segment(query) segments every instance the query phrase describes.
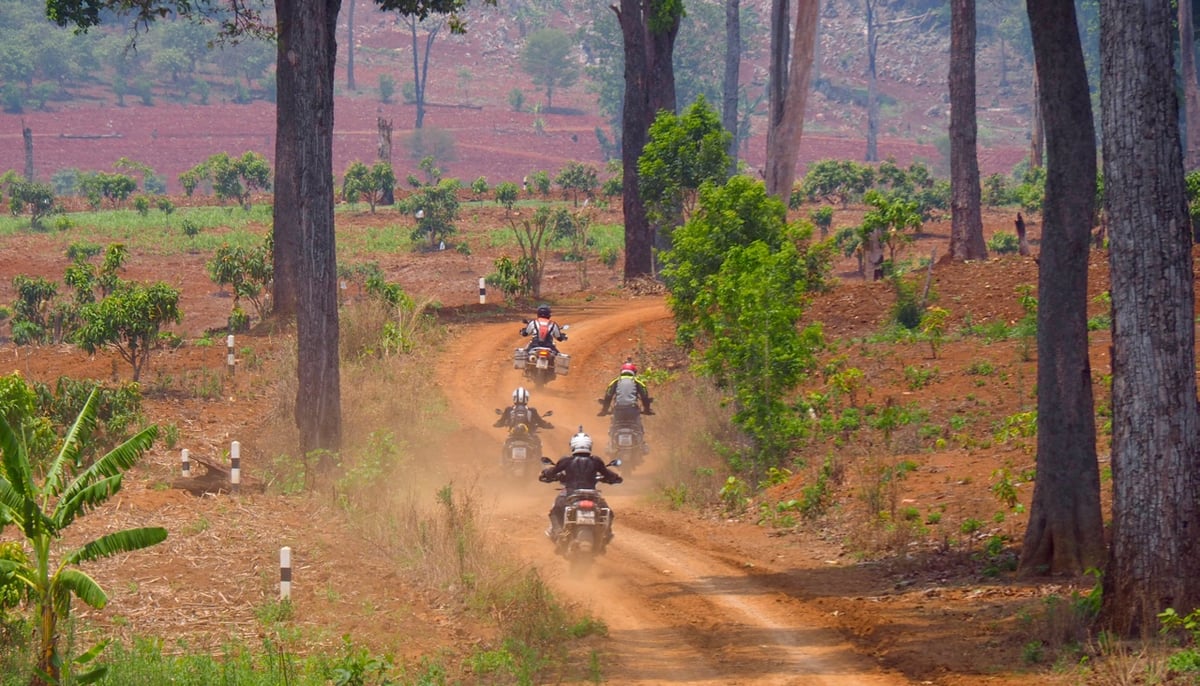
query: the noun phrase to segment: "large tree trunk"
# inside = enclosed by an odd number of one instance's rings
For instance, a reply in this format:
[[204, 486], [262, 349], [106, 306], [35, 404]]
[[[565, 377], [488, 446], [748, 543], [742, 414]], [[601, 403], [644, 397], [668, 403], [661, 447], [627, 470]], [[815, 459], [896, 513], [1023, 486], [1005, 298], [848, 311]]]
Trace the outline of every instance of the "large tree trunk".
[[1120, 634], [1152, 635], [1158, 628], [1157, 614], [1170, 606], [1183, 614], [1200, 606], [1200, 498], [1200, 410], [1197, 406], [1193, 269], [1172, 63], [1173, 34], [1171, 6], [1165, 1], [1101, 0], [1101, 90], [1104, 174], [1108, 210], [1113, 330], [1112, 435], [1113, 507], [1112, 543], [1104, 579], [1103, 616], [1110, 629]]
[[[786, 205], [789, 201], [795, 174], [795, 168], [803, 127], [804, 116], [812, 69], [819, 13], [819, 0], [797, 0], [798, 6], [791, 54], [776, 58], [774, 45], [772, 45], [772, 68], [782, 61], [783, 72], [770, 74], [773, 105], [769, 117], [767, 139], [767, 156], [765, 178], [767, 192], [781, 199]], [[777, 79], [782, 86], [774, 86]]]
[[659, 109], [675, 110], [675, 92], [672, 59], [673, 47], [679, 26], [680, 16], [651, 27], [653, 13], [669, 11], [669, 4], [663, 0], [620, 0], [619, 6], [613, 6], [623, 35], [625, 63], [624, 70], [626, 84], [622, 120], [623, 203], [625, 226], [625, 255], [624, 276], [626, 280], [653, 274], [654, 227], [650, 224], [639, 190], [637, 163], [648, 138], [648, 130]]
[[1045, 157], [1045, 137], [1042, 107], [1042, 98], [1039, 78], [1035, 70], [1033, 75], [1032, 106], [1030, 141], [1030, 155], [1029, 164], [1032, 169], [1041, 168]]
[[877, 0], [865, 0], [865, 5], [867, 28], [868, 78], [866, 146], [865, 161], [870, 162], [878, 162], [877, 141], [879, 123], [876, 58], [878, 41], [878, 29], [875, 17], [875, 12]]
[[727, 152], [730, 158], [730, 175], [736, 174], [738, 165], [738, 110], [741, 43], [740, 20], [740, 0], [726, 0], [726, 47], [724, 71], [722, 113], [722, 125], [731, 135]]
[[1049, 574], [1078, 574], [1101, 565], [1105, 554], [1087, 330], [1087, 280], [1090, 231], [1095, 199], [1096, 167], [1095, 136], [1085, 64], [1072, 0], [1046, 0], [1027, 4], [1039, 81], [1050, 85], [1041, 98], [1048, 150], [1046, 195], [1039, 266], [1037, 407], [1038, 411], [1037, 466], [1032, 505], [1022, 549], [1020, 572], [1026, 575]]
[[1185, 100], [1186, 144], [1184, 157], [1186, 170], [1193, 170], [1200, 167], [1200, 85], [1197, 80], [1197, 71], [1194, 48], [1194, 31], [1192, 2], [1184, 0], [1178, 3], [1178, 19], [1181, 61], [1180, 67], [1182, 86]]
[[283, 264], [289, 277], [286, 291], [276, 284], [276, 294], [287, 297], [297, 317], [297, 392], [295, 414], [303, 454], [318, 449], [336, 450], [340, 446], [341, 428], [336, 267], [332, 166], [333, 86], [336, 63], [336, 22], [341, 0], [276, 0], [278, 30], [276, 183], [274, 222], [276, 279]]
[[951, 147], [952, 221], [949, 253], [954, 260], [986, 259], [987, 253], [982, 227], [980, 175], [977, 150], [976, 89], [976, 17], [974, 0], [951, 0], [951, 44], [949, 78], [949, 89], [951, 109], [949, 133]]

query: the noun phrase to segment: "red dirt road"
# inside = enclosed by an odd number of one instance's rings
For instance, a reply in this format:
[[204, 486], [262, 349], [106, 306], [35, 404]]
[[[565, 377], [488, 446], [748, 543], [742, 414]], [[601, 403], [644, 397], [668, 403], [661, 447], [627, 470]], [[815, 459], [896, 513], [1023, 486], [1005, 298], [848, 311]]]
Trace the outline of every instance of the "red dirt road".
[[[612, 644], [603, 669], [607, 682], [633, 685], [675, 683], [706, 685], [862, 684], [880, 686], [908, 683], [904, 678], [884, 672], [821, 622], [820, 616], [800, 600], [773, 587], [759, 569], [695, 528], [689, 531], [687, 518], [659, 515], [638, 505], [652, 483], [653, 453], [647, 471], [629, 475], [623, 484], [604, 489], [616, 513], [614, 541], [606, 556], [582, 575], [572, 575], [567, 562], [555, 556], [543, 533], [554, 489], [536, 482], [500, 490], [497, 523], [518, 555], [537, 567], [557, 591], [588, 609], [607, 624]], [[596, 417], [596, 398], [619, 361], [670, 333], [670, 316], [661, 298], [649, 297], [585, 307], [557, 307], [555, 318], [572, 327], [561, 349], [571, 355], [572, 372], [540, 390], [531, 388], [533, 407], [553, 411], [556, 428], [545, 433], [546, 452], [557, 457], [579, 425], [592, 434], [601, 455], [608, 421]], [[454, 336], [462, 342], [457, 356], [439, 370], [439, 380], [456, 416], [463, 421], [457, 455], [487, 462], [499, 450], [500, 430], [491, 427], [492, 409], [504, 405], [524, 377], [507, 363], [513, 347], [521, 344], [515, 323], [476, 325]], [[665, 441], [670, 432], [652, 417], [646, 420], [649, 439]]]

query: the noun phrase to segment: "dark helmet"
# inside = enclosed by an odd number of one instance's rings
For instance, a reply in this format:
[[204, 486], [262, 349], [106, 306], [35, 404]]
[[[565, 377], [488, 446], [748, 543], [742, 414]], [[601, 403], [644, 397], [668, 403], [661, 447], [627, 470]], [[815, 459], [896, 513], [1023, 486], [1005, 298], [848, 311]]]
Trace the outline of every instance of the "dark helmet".
[[549, 318], [551, 315], [551, 310], [549, 306], [544, 304], [538, 306], [537, 311], [537, 316], [542, 317]]

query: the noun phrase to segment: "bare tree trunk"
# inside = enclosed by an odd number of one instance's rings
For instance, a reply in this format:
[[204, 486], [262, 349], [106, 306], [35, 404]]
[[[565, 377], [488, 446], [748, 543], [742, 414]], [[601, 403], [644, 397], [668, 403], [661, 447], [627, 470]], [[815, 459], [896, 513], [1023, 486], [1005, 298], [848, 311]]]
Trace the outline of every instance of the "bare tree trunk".
[[1185, 100], [1186, 144], [1184, 158], [1186, 171], [1200, 168], [1200, 86], [1197, 79], [1197, 71], [1194, 48], [1194, 29], [1192, 3], [1186, 0], [1178, 2], [1178, 19], [1181, 61], [1180, 68], [1183, 91]]
[[867, 31], [868, 77], [866, 150], [865, 161], [870, 162], [878, 162], [877, 140], [879, 124], [876, 59], [878, 40], [878, 29], [875, 17], [875, 12], [877, 0], [865, 0]]
[[951, 146], [952, 220], [949, 253], [956, 260], [987, 259], [987, 249], [983, 236], [980, 177], [977, 149], [976, 89], [976, 17], [974, 0], [951, 0], [951, 44], [949, 78], [951, 113], [949, 132]]
[[1104, 174], [1109, 223], [1109, 248], [1113, 318], [1112, 337], [1112, 456], [1113, 490], [1111, 547], [1104, 579], [1102, 618], [1117, 634], [1149, 636], [1159, 628], [1157, 614], [1168, 607], [1184, 613], [1200, 606], [1200, 575], [1196, 574], [1200, 546], [1200, 410], [1197, 406], [1194, 278], [1172, 58], [1174, 32], [1169, 2], [1100, 1], [1101, 90]]
[[1033, 86], [1030, 146], [1030, 155], [1029, 164], [1032, 169], [1037, 169], [1042, 167], [1045, 156], [1045, 137], [1042, 108], [1042, 98], [1039, 78], [1035, 70], [1033, 77]]
[[[779, 198], [786, 204], [789, 200], [795, 176], [795, 168], [803, 127], [804, 116], [812, 69], [817, 25], [819, 21], [819, 0], [797, 0], [798, 6], [791, 54], [785, 60], [785, 70], [778, 77], [784, 85], [777, 109], [771, 109], [767, 139], [767, 163], [765, 178], [767, 192]], [[777, 95], [773, 86], [772, 95]], [[777, 63], [773, 56], [772, 64]]]
[[[274, 223], [277, 309], [286, 300], [285, 315], [295, 314], [297, 326], [297, 390], [295, 417], [303, 454], [319, 449], [338, 450], [341, 438], [338, 313], [332, 170], [333, 86], [336, 63], [336, 23], [341, 0], [275, 0], [278, 25], [276, 181]], [[281, 287], [278, 280], [281, 271], [287, 274], [286, 285]]]
[[22, 120], [22, 133], [24, 145], [24, 175], [27, 182], [34, 182], [34, 151], [32, 130], [25, 125], [24, 120]]
[[[392, 120], [377, 117], [378, 142], [378, 160], [386, 163], [390, 166], [392, 162], [392, 138], [393, 124]], [[394, 187], [384, 188], [380, 201], [381, 205], [389, 206], [395, 204]]]
[[738, 165], [738, 114], [741, 44], [740, 17], [740, 0], [726, 0], [726, 45], [723, 93], [722, 125], [731, 135], [727, 152], [730, 158], [730, 175], [736, 174]]
[[1076, 575], [1101, 565], [1105, 554], [1087, 328], [1087, 280], [1090, 231], [1096, 192], [1095, 136], [1087, 75], [1077, 25], [1073, 0], [1046, 0], [1027, 4], [1039, 81], [1052, 85], [1041, 97], [1047, 140], [1047, 175], [1038, 281], [1037, 469], [1030, 517], [1022, 547], [1020, 572], [1025, 575], [1057, 574]]
[[623, 201], [625, 228], [625, 256], [624, 279], [630, 279], [653, 274], [655, 231], [648, 219], [643, 201], [638, 190], [637, 162], [647, 141], [649, 128], [659, 110], [675, 111], [676, 100], [672, 59], [673, 49], [681, 18], [679, 14], [653, 28], [651, 18], [660, 12], [670, 12], [672, 5], [664, 0], [620, 0], [619, 6], [612, 6], [622, 30], [624, 45], [626, 83], [622, 123]]
[[355, 76], [355, 51], [354, 28], [354, 13], [356, 0], [348, 0], [346, 5], [347, 10], [347, 88], [351, 91], [357, 90]]

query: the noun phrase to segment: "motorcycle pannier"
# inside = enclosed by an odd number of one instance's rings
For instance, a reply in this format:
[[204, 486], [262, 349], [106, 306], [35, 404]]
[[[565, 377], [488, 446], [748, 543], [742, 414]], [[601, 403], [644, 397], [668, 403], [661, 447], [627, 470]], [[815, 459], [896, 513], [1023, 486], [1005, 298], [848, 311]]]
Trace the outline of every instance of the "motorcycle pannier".
[[557, 375], [564, 376], [568, 374], [570, 360], [569, 355], [560, 352], [555, 358], [555, 371]]
[[528, 353], [524, 348], [515, 348], [513, 355], [513, 369], [524, 369], [526, 364]]

